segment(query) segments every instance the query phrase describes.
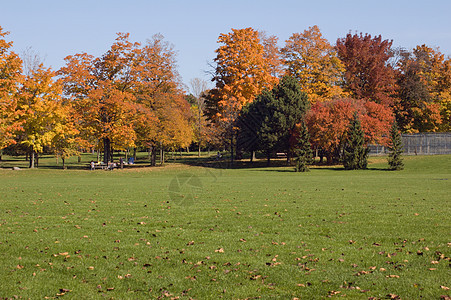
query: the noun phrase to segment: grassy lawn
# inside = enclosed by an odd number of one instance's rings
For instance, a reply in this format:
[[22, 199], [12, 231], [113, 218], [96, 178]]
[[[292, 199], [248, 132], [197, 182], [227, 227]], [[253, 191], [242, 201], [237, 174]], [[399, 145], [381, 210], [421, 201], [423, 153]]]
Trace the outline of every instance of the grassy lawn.
[[[80, 299], [123, 298], [238, 299], [260, 297], [267, 299], [316, 299], [346, 296], [359, 299], [383, 299], [399, 297], [403, 299], [439, 299], [443, 295], [450, 295], [451, 217], [451, 156], [405, 157], [406, 169], [398, 172], [386, 171], [387, 164], [383, 158], [371, 158], [370, 169], [363, 171], [345, 171], [337, 167], [318, 167], [307, 173], [295, 173], [287, 167], [224, 169], [171, 163], [164, 167], [127, 169], [110, 171], [87, 171], [87, 163], [92, 158], [85, 156], [81, 164], [69, 163], [86, 169], [58, 170], [53, 168], [56, 160], [43, 157], [40, 169], [15, 171], [0, 168], [0, 254], [0, 298], [65, 298]], [[4, 168], [27, 163], [11, 160], [0, 163]]]

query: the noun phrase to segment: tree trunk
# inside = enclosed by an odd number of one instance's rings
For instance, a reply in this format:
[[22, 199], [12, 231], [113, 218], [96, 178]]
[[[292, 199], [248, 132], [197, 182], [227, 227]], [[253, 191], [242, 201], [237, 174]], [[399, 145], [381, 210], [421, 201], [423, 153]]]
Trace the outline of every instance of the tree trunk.
[[79, 155], [78, 158], [78, 163], [81, 163], [81, 155]]
[[151, 152], [152, 150], [151, 156], [151, 160], [150, 165], [152, 166], [156, 166], [156, 147], [152, 146], [151, 147]]
[[164, 163], [164, 152], [163, 147], [161, 141], [160, 144], [160, 165], [163, 165]]
[[97, 150], [97, 162], [101, 161], [100, 160], [100, 150]]
[[37, 151], [35, 154], [35, 167], [38, 168], [39, 166], [39, 154]]
[[103, 159], [104, 164], [108, 164], [111, 154], [111, 143], [109, 138], [103, 138], [104, 146], [104, 161]]
[[149, 147], [148, 150], [148, 160], [152, 159], [151, 158], [151, 147]]
[[66, 169], [65, 163], [65, 159], [66, 158], [62, 157], [62, 165], [63, 169]]
[[137, 150], [136, 146], [133, 150], [133, 158], [135, 162], [136, 160]]
[[269, 151], [267, 151], [267, 166], [270, 166], [271, 152]]
[[198, 157], [201, 157], [201, 146], [199, 142], [198, 151]]
[[251, 151], [251, 153], [250, 162], [254, 162], [256, 159], [255, 153], [257, 153], [255, 151]]
[[230, 142], [230, 146], [231, 160], [231, 164], [233, 167], [234, 161], [234, 152], [233, 137], [233, 132], [232, 132]]
[[35, 153], [32, 149], [32, 151], [30, 155], [30, 163], [29, 167], [31, 168], [35, 168]]

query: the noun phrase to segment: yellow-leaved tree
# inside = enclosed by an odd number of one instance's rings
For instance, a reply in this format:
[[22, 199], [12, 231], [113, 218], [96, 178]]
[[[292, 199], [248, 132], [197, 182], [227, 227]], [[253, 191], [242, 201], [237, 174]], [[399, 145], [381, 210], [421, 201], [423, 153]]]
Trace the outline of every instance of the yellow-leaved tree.
[[69, 119], [69, 111], [64, 107], [62, 99], [62, 86], [54, 80], [55, 73], [50, 68], [44, 68], [42, 64], [31, 72], [24, 80], [19, 93], [18, 104], [18, 109], [23, 112], [19, 119], [22, 124], [23, 131], [20, 135], [19, 139], [23, 145], [27, 147], [30, 154], [30, 167], [35, 168], [35, 162], [36, 154], [42, 153], [45, 147], [51, 148], [60, 139], [64, 138], [70, 134], [77, 134], [71, 128], [71, 123]]
[[338, 57], [334, 48], [322, 35], [319, 28], [315, 25], [302, 33], [295, 33], [286, 41], [286, 45], [281, 50], [282, 55], [287, 69], [287, 74], [297, 79], [302, 89], [308, 96], [310, 103], [322, 102], [338, 96], [343, 96], [343, 92], [341, 86], [343, 80], [344, 66]]

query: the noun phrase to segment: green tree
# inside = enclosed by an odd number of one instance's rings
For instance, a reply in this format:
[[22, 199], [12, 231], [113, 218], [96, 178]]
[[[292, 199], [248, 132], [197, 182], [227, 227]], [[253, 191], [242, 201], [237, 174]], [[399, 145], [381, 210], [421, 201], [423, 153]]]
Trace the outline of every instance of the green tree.
[[297, 136], [297, 142], [295, 150], [296, 158], [296, 163], [295, 172], [308, 172], [309, 170], [308, 165], [312, 163], [313, 152], [312, 152], [309, 133], [308, 129], [304, 121], [299, 125], [299, 133]]
[[302, 120], [309, 105], [307, 95], [301, 91], [297, 80], [289, 76], [284, 76], [278, 85], [271, 90], [265, 90], [248, 106], [237, 124], [240, 129], [239, 141], [254, 141], [249, 145], [244, 144], [243, 150], [251, 151], [260, 150], [266, 152], [269, 164], [271, 155], [277, 151], [288, 153], [289, 160], [293, 151], [293, 146], [291, 142], [291, 137], [295, 134], [296, 125]]
[[390, 171], [391, 170], [402, 170], [404, 167], [403, 159], [402, 158], [403, 148], [401, 136], [396, 121], [394, 121], [390, 131], [390, 140], [388, 148], [389, 148], [388, 162]]
[[343, 162], [344, 168], [348, 170], [365, 169], [367, 168], [367, 162], [369, 149], [366, 145], [364, 137], [364, 132], [361, 126], [360, 120], [358, 116], [357, 112], [355, 112], [353, 118], [350, 123], [348, 129], [345, 139], [343, 155]]

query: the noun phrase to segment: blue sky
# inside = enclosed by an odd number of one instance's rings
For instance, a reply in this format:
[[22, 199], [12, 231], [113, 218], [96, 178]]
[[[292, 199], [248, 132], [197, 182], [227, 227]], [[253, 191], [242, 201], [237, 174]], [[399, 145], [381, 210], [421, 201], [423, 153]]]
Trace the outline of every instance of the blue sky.
[[400, 46], [410, 49], [420, 44], [438, 47], [445, 55], [451, 55], [451, 1], [386, 0], [370, 1], [360, 0], [312, 1], [279, 0], [275, 1], [259, 0], [209, 0], [168, 0], [162, 1], [126, 0], [71, 0], [18, 0], [10, 1], [0, 0], [0, 26], [11, 33], [7, 39], [14, 41], [14, 50], [19, 53], [30, 46], [45, 59], [45, 64], [57, 70], [64, 64], [64, 56], [84, 52], [97, 56], [104, 54], [114, 41], [117, 32], [130, 32], [132, 41], [143, 42], [157, 33], [161, 33], [167, 41], [173, 44], [177, 53], [178, 70], [184, 82], [188, 83], [191, 78], [198, 77], [209, 81], [209, 76], [204, 72], [209, 70], [208, 63], [213, 60], [219, 34], [229, 32], [231, 28], [239, 28], [252, 27], [278, 37], [280, 47], [294, 32], [302, 32], [310, 26], [318, 25], [324, 36], [334, 45], [337, 38], [345, 36], [349, 32], [361, 32], [376, 35], [381, 34], [383, 38], [393, 40], [395, 46]]

